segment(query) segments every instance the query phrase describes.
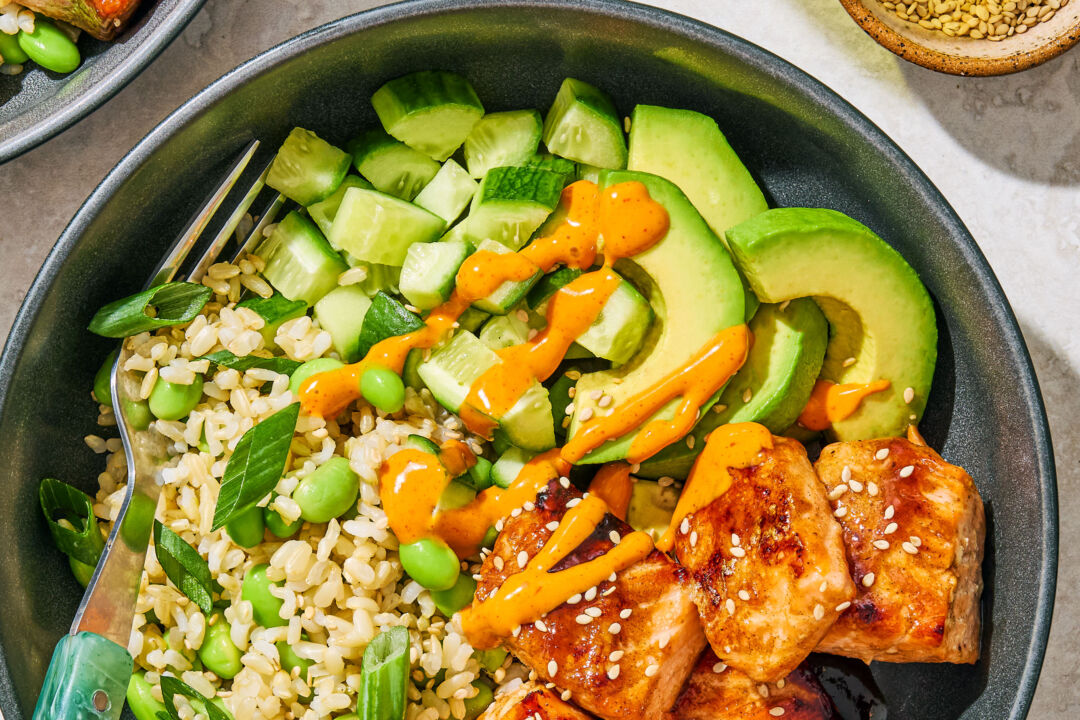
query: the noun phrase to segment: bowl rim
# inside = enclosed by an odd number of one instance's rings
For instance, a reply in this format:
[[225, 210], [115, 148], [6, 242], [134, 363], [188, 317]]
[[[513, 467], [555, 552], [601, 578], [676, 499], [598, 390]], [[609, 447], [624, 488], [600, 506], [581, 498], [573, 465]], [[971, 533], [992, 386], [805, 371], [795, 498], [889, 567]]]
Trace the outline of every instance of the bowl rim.
[[[971, 269], [990, 292], [991, 309], [1004, 325], [1004, 342], [1017, 359], [1022, 380], [1020, 389], [1027, 420], [1035, 430], [1034, 456], [1042, 499], [1040, 535], [1045, 551], [1039, 571], [1039, 586], [1024, 667], [1008, 716], [1009, 720], [1022, 720], [1027, 716], [1041, 671], [1053, 614], [1058, 564], [1058, 494], [1051, 435], [1037, 376], [1019, 325], [1002, 288], [980, 248], [951, 205], [911, 158], [868, 118], [828, 86], [786, 60], [753, 43], [717, 27], [664, 9], [621, 0], [498, 0], [498, 8], [545, 8], [590, 13], [660, 29], [721, 51], [784, 84], [794, 92], [830, 110], [836, 118], [886, 156], [954, 238]], [[406, 0], [342, 17], [302, 33], [272, 47], [228, 71], [169, 114], [122, 157], [79, 208], [44, 261], [18, 311], [0, 357], [0, 414], [4, 410], [11, 381], [35, 320], [57, 275], [86, 229], [116, 191], [157, 150], [199, 114], [239, 86], [316, 45], [322, 45], [366, 29], [405, 19], [492, 8], [493, 0]], [[0, 654], [0, 700], [15, 696], [6, 661]], [[9, 720], [21, 717], [16, 706]]]
[[[0, 139], [0, 165], [14, 159], [44, 143], [75, 124], [112, 98], [132, 81], [175, 39], [204, 4], [206, 0], [178, 0], [177, 4], [166, 13], [164, 18], [143, 38], [131, 48], [103, 78], [98, 78], [69, 96], [59, 92], [44, 99], [40, 105], [32, 106], [44, 108], [47, 114], [42, 120], [19, 127], [20, 121], [25, 112], [14, 116], [8, 123], [15, 126], [15, 132]], [[104, 54], [114, 51], [122, 45], [113, 45]], [[121, 43], [123, 36], [110, 42]], [[152, 7], [151, 14], [158, 9]]]
[[901, 58], [913, 63], [941, 73], [965, 76], [998, 76], [1022, 71], [1044, 63], [1060, 55], [1080, 42], [1080, 21], [1048, 41], [1032, 49], [1020, 51], [1001, 57], [980, 58], [944, 53], [928, 47], [912, 37], [901, 34], [883, 22], [868, 8], [863, 0], [840, 0], [841, 4], [854, 21], [875, 41]]

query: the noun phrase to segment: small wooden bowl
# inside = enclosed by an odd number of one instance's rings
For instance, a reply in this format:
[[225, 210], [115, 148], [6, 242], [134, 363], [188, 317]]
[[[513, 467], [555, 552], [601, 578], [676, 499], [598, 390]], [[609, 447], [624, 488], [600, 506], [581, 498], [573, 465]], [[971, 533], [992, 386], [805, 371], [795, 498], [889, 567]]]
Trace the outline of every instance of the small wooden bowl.
[[943, 73], [980, 76], [1001, 75], [1021, 71], [1040, 64], [1060, 54], [1080, 41], [1080, 0], [1072, 0], [1048, 21], [1038, 23], [1022, 34], [1015, 34], [1000, 41], [962, 37], [949, 37], [938, 31], [928, 30], [915, 23], [902, 20], [884, 7], [880, 0], [840, 0], [842, 5], [863, 30], [883, 46], [906, 60]]

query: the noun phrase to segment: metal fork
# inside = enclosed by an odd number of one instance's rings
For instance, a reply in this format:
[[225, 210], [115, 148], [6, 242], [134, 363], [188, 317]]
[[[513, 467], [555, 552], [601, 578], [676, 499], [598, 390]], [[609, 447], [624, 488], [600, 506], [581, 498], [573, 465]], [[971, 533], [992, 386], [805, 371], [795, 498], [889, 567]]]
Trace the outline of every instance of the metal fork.
[[[127, 483], [125, 499], [68, 634], [57, 643], [33, 716], [34, 720], [115, 720], [120, 716], [133, 668], [133, 657], [127, 652], [148, 543], [161, 487], [156, 475], [168, 458], [168, 441], [156, 432], [146, 432], [145, 423], [133, 418], [132, 411], [139, 398], [140, 381], [124, 367], [133, 354], [127, 342], [121, 344], [110, 381], [114, 413], [127, 458]], [[150, 276], [146, 288], [185, 277], [181, 270], [198, 240], [247, 167], [260, 144], [257, 140], [250, 143]], [[240, 200], [186, 277], [198, 283], [225, 248], [238, 225], [264, 187], [269, 163]], [[260, 220], [234, 254], [234, 262], [257, 243], [265, 227], [275, 219], [285, 201], [279, 193], [262, 213]]]

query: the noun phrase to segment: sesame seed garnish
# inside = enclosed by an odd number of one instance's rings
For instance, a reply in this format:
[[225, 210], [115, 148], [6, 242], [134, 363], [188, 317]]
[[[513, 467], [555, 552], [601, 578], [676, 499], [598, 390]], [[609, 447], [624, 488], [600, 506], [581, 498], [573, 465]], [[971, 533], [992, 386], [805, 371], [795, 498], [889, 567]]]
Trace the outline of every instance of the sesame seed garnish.
[[566, 406], [564, 414], [567, 415], [572, 415], [574, 412], [575, 407], [573, 401]]
[[546, 529], [553, 532], [558, 529], [559, 525], [559, 521], [555, 520], [550, 522], [545, 525]]
[[597, 595], [597, 587], [593, 586], [587, 590], [584, 594], [584, 599], [587, 601], [591, 601], [595, 599]]
[[870, 480], [867, 484], [867, 490], [868, 494], [872, 497], [876, 497], [879, 493], [879, 489], [877, 484]]
[[922, 541], [920, 537], [916, 536], [910, 536], [909, 539], [913, 545], [917, 548], [921, 547]]
[[472, 574], [473, 581], [474, 580], [478, 582], [483, 578], [480, 574]]
[[[541, 620], [537, 619], [534, 623], [534, 627], [541, 632], [546, 632], [547, 628], [546, 624]], [[553, 670], [551, 674], [555, 674]]]
[[742, 401], [745, 403], [749, 403], [753, 396], [752, 389], [747, 387], [742, 394]]
[[612, 572], [607, 578], [609, 582], [613, 583], [617, 581], [617, 574], [616, 572]]
[[510, 516], [510, 517], [515, 518], [521, 515], [522, 511], [523, 510], [519, 507], [520, 508], [515, 508], [511, 511]]
[[565, 489], [569, 489], [571, 483], [568, 477], [563, 476], [559, 478], [559, 484]]
[[550, 660], [547, 665], [548, 676], [554, 677], [557, 674], [558, 666], [557, 662], [554, 660]]
[[735, 610], [735, 604], [733, 599], [728, 598], [725, 603], [725, 607], [729, 614], [734, 614]]
[[503, 519], [499, 519], [495, 524], [495, 528], [497, 532], [501, 533], [504, 528], [505, 523]]
[[568, 379], [576, 381], [580, 379], [582, 375], [580, 371], [576, 370], [570, 370], [565, 374]]
[[594, 410], [590, 407], [586, 407], [580, 414], [580, 422], [586, 422], [592, 418], [594, 414]]
[[515, 626], [511, 632], [513, 637], [518, 637], [521, 631], [521, 626], [519, 626], [521, 625]]
[[847, 357], [842, 363], [842, 367], [846, 368], [851, 366], [855, 364], [857, 358], [851, 357]]
[[905, 403], [909, 404], [913, 401], [915, 394], [914, 388], [910, 387], [906, 387], [903, 393], [903, 398]]
[[719, 674], [724, 672], [727, 668], [726, 664], [722, 662], [718, 662], [713, 665], [712, 670], [715, 674]]
[[827, 581], [823, 581], [820, 586], [819, 588], [819, 592], [823, 593], [827, 591], [828, 587], [828, 583]]
[[888, 541], [882, 540], [875, 540], [872, 545], [879, 550], [885, 550], [889, 549], [890, 545]]
[[847, 507], [838, 507], [834, 512], [834, 517], [841, 518], [847, 515], [848, 511]]
[[574, 498], [566, 503], [566, 508], [568, 509], [572, 508], [576, 506], [581, 502], [581, 498]]
[[696, 441], [694, 435], [688, 435], [685, 440], [685, 444], [687, 445], [688, 449], [693, 449]]
[[745, 589], [738, 592], [738, 596], [741, 600], [745, 601], [749, 601], [751, 597], [748, 591], [747, 592]]
[[632, 609], [628, 608], [624, 608], [624, 609], [620, 611], [619, 616], [622, 619], [628, 619], [632, 613]]
[[776, 685], [778, 689], [782, 689], [786, 684], [786, 682], [784, 678], [780, 678], [776, 683]]
[[886, 527], [882, 533], [888, 535], [895, 533], [898, 528], [898, 524], [894, 522], [890, 522]]
[[658, 664], [652, 664], [647, 666], [644, 672], [646, 677], [651, 677], [655, 676], [658, 672], [660, 668]]
[[763, 697], [767, 698], [769, 695], [769, 687], [765, 684], [760, 684], [757, 688], [759, 694]]
[[904, 542], [902, 545], [903, 550], [908, 553], [914, 555], [918, 553], [918, 549], [915, 545], [910, 542]]
[[824, 607], [820, 604], [816, 604], [813, 610], [813, 615], [815, 619], [820, 621], [824, 616]]
[[723, 413], [727, 408], [727, 406], [722, 404], [717, 404], [712, 406], [711, 410], [717, 414]]
[[608, 395], [603, 395], [599, 400], [597, 404], [601, 408], [606, 408], [610, 406], [613, 401], [612, 397]]
[[666, 487], [670, 486], [674, 484], [674, 478], [667, 476], [663, 476], [657, 480], [659, 487]]
[[522, 322], [528, 322], [529, 318], [527, 310], [522, 309], [518, 309], [515, 313], [516, 317]]
[[595, 607], [589, 607], [584, 610], [584, 614], [588, 615], [594, 618], [599, 618], [602, 614], [602, 609]]
[[784, 708], [780, 707], [775, 707], [769, 710], [769, 715], [776, 717], [784, 716], [785, 712]]
[[875, 578], [875, 573], [871, 572], [866, 574], [862, 579], [862, 585], [868, 588], [872, 586], [874, 582]]
[[596, 389], [598, 390], [593, 390], [590, 394], [590, 398], [595, 401], [601, 398], [604, 394], [602, 390]]
[[568, 428], [570, 423], [570, 416], [569, 418], [568, 416], [563, 418], [560, 424], [563, 429]]
[[517, 556], [517, 562], [519, 567], [523, 568], [527, 566], [529, 559], [527, 551], [520, 551]]
[[846, 601], [836, 606], [835, 611], [838, 612], [842, 612], [848, 609], [851, 605], [851, 601]]
[[849, 484], [851, 490], [856, 493], [860, 493], [864, 490], [864, 485], [860, 482], [856, 480], [852, 479]]
[[624, 650], [615, 650], [610, 653], [608, 659], [612, 662], [617, 662], [623, 658], [624, 654]]
[[687, 534], [689, 531], [689, 519], [684, 517], [680, 524], [679, 528], [681, 534]]
[[582, 625], [586, 625], [592, 622], [593, 618], [591, 616], [584, 614], [579, 614], [575, 619], [577, 623]]
[[639, 463], [635, 463], [631, 465], [630, 469], [631, 473], [635, 473], [639, 472], [641, 468], [641, 464]]
[[884, 512], [884, 517], [887, 521], [893, 518], [895, 514], [895, 506], [891, 505], [886, 508]]
[[914, 469], [913, 465], [908, 465], [901, 468], [898, 475], [902, 478], [907, 478], [913, 473]]
[[693, 530], [690, 535], [690, 543], [691, 547], [695, 547], [697, 543], [698, 539], [698, 534], [696, 530]]
[[605, 597], [612, 594], [617, 590], [616, 586], [612, 585], [612, 586], [603, 591], [600, 595]]
[[615, 680], [619, 675], [620, 671], [620, 667], [617, 663], [608, 669], [607, 674], [610, 680]]
[[522, 507], [527, 512], [531, 512], [535, 510], [535, 504], [531, 501], [526, 501]]
[[780, 312], [784, 312], [788, 307], [790, 304], [791, 300], [785, 300], [780, 304], [779, 309]]
[[848, 490], [848, 485], [841, 483], [843, 484], [838, 485], [828, 494], [828, 498], [834, 501], [838, 499]]
[[731, 554], [735, 557], [740, 558], [745, 557], [745, 550], [739, 546], [735, 546], [730, 549]]
[[731, 544], [734, 546], [739, 546], [741, 542], [741, 538], [738, 534], [732, 533], [731, 538]]
[[621, 536], [619, 532], [615, 530], [611, 530], [609, 534], [609, 538], [613, 544], [618, 544], [621, 540]]
[[844, 466], [841, 473], [841, 478], [842, 482], [846, 483], [850, 481], [852, 476], [852, 472], [849, 466]]
[[502, 571], [504, 568], [504, 563], [503, 559], [499, 556], [495, 556], [493, 559], [493, 565], [497, 571]]
[[560, 696], [563, 701], [568, 701], [571, 699], [572, 695], [571, 691], [567, 690], [564, 690]]
[[880, 448], [875, 454], [875, 459], [880, 460], [885, 460], [888, 456], [890, 452], [890, 448]]
[[571, 605], [580, 603], [582, 599], [582, 595], [579, 593], [570, 597], [566, 602]]
[[608, 629], [609, 633], [616, 635], [620, 633], [621, 629], [621, 624], [617, 622], [610, 624]]

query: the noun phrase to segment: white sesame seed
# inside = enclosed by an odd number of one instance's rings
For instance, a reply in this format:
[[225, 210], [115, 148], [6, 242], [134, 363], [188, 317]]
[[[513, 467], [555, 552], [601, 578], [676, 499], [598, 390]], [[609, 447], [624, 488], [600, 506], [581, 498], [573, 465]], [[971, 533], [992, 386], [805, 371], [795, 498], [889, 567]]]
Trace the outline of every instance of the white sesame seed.
[[609, 582], [613, 583], [617, 581], [617, 574], [616, 572], [612, 572], [607, 578]]
[[918, 553], [918, 548], [913, 544], [909, 542], [904, 542], [902, 545], [902, 549], [909, 554], [914, 555]]
[[511, 511], [510, 516], [513, 518], [520, 516], [522, 512], [522, 508], [515, 508]]
[[665, 635], [661, 637], [658, 643], [658, 648], [663, 649], [667, 646], [670, 641], [670, 635]]
[[515, 626], [511, 632], [513, 637], [518, 637], [521, 631], [521, 626], [519, 626], [521, 625]]
[[590, 398], [595, 401], [601, 398], [604, 394], [602, 390], [596, 389], [598, 390], [593, 390], [590, 394]]
[[497, 532], [501, 533], [504, 528], [505, 523], [503, 519], [499, 519], [495, 524], [495, 528]]
[[691, 547], [695, 547], [697, 543], [698, 539], [698, 534], [696, 530], [691, 532], [690, 539], [690, 543]]
[[574, 412], [575, 407], [573, 401], [566, 406], [564, 414], [568, 415], [572, 415]]
[[597, 404], [601, 408], [606, 408], [610, 406], [613, 402], [613, 398], [608, 395], [603, 395], [599, 400]]
[[816, 604], [813, 610], [813, 615], [815, 619], [820, 621], [824, 616], [824, 607], [820, 604]]
[[784, 716], [785, 712], [784, 708], [780, 707], [775, 707], [769, 710], [769, 715], [776, 717]]
[[693, 449], [696, 441], [694, 435], [690, 435], [685, 438], [685, 443], [689, 449]]
[[480, 574], [472, 574], [473, 581], [474, 580], [478, 582], [483, 578]]
[[529, 559], [527, 551], [520, 551], [517, 556], [517, 562], [520, 568], [525, 568], [528, 563]]
[[566, 602], [572, 605], [580, 603], [582, 599], [582, 595], [579, 593], [570, 597]]
[[610, 667], [607, 672], [608, 679], [615, 680], [619, 676], [620, 670], [620, 666], [617, 664]]
[[565, 489], [569, 489], [571, 483], [568, 477], [563, 476], [559, 478], [559, 484]]
[[765, 684], [760, 684], [757, 689], [759, 694], [760, 695], [765, 698], [769, 697], [769, 687]]
[[847, 507], [838, 507], [834, 512], [834, 517], [841, 518], [847, 515], [848, 511]]
[[885, 550], [889, 549], [890, 545], [888, 541], [882, 540], [875, 540], [872, 545], [879, 550]]
[[901, 468], [898, 475], [902, 478], [907, 478], [913, 473], [914, 469], [913, 465], [908, 465]]
[[895, 514], [895, 506], [889, 505], [884, 512], [884, 519], [889, 520], [893, 518]]
[[852, 477], [852, 472], [849, 466], [844, 466], [841, 473], [841, 478], [842, 482], [846, 483], [850, 481]]
[[[541, 632], [546, 632], [547, 628], [546, 624], [541, 620], [537, 619], [534, 623], [535, 628]], [[554, 674], [554, 671], [551, 671], [551, 674]]]
[[886, 527], [882, 533], [888, 535], [895, 533], [898, 528], [898, 524], [894, 522], [890, 522]]
[[656, 675], [660, 669], [659, 665], [654, 663], [646, 667], [645, 672], [645, 677], [652, 677]]
[[579, 614], [575, 619], [577, 623], [582, 625], [586, 625], [592, 622], [593, 618], [591, 616], [584, 614]]
[[867, 484], [867, 490], [868, 494], [872, 497], [876, 497], [879, 493], [879, 489], [877, 484], [870, 480]]
[[872, 586], [874, 582], [875, 578], [875, 573], [871, 572], [866, 574], [862, 579], [862, 585], [868, 588]]
[[739, 546], [735, 546], [730, 549], [732, 556], [739, 558], [745, 557], [746, 554], [744, 549]]
[[596, 598], [597, 594], [597, 587], [593, 586], [587, 590], [584, 594], [584, 599], [590, 602]]
[[613, 544], [617, 544], [621, 541], [621, 537], [618, 531], [612, 530], [609, 534], [609, 538]]
[[499, 556], [495, 556], [493, 559], [493, 565], [497, 571], [502, 571], [504, 568], [504, 563], [503, 559]]
[[742, 401], [745, 403], [749, 403], [753, 396], [752, 389], [748, 387], [744, 391], [742, 395]]
[[572, 695], [571, 691], [567, 690], [564, 690], [560, 696], [563, 701], [568, 701], [571, 699]]
[[586, 407], [580, 414], [579, 420], [582, 422], [586, 422], [592, 418], [594, 414], [594, 410], [590, 407]]
[[864, 490], [864, 485], [860, 482], [856, 480], [852, 479], [849, 484], [851, 490], [856, 493], [860, 493]]
[[842, 367], [846, 368], [851, 366], [855, 364], [857, 358], [851, 357], [847, 357], [842, 363]]
[[787, 309], [790, 304], [791, 300], [790, 299], [782, 302], [779, 307], [779, 312], [783, 312]]
[[734, 546], [739, 546], [741, 542], [741, 538], [738, 534], [732, 533], [731, 538], [731, 544]]
[[679, 529], [681, 534], [687, 534], [689, 531], [689, 519], [684, 517], [680, 524]]
[[722, 662], [718, 662], [713, 665], [712, 670], [715, 674], [719, 674], [724, 672], [727, 668], [726, 664]]
[[909, 404], [913, 401], [915, 394], [914, 388], [910, 387], [906, 387], [903, 393], [903, 398], [905, 403]]
[[600, 617], [602, 614], [602, 609], [595, 607], [587, 607], [583, 612], [591, 617], [596, 618]]
[[632, 613], [632, 609], [628, 608], [624, 608], [624, 609], [620, 611], [619, 616], [622, 619], [628, 619]]
[[555, 520], [557, 521], [552, 521], [546, 524], [546, 529], [553, 532], [558, 529], [559, 525], [559, 521]]
[[667, 476], [662, 476], [656, 481], [661, 488], [670, 486], [674, 484], [674, 478]]
[[621, 624], [617, 622], [610, 624], [608, 629], [609, 633], [616, 635], [620, 633], [621, 629]]
[[827, 581], [823, 581], [819, 587], [819, 592], [823, 593], [827, 591], [828, 587], [828, 583]]
[[846, 601], [836, 606], [835, 611], [838, 612], [842, 612], [848, 609], [851, 605], [851, 601]]
[[838, 499], [848, 490], [848, 486], [842, 483], [838, 485], [828, 494], [828, 498], [833, 501]]
[[566, 503], [566, 508], [569, 509], [577, 506], [580, 502], [582, 498], [574, 498]]
[[782, 689], [786, 684], [786, 683], [785, 679], [781, 678], [776, 683], [776, 685], [778, 689]]
[[535, 510], [535, 504], [531, 501], [526, 501], [522, 507], [527, 512], [531, 512]]
[[878, 460], [885, 460], [888, 456], [890, 452], [890, 448], [880, 448], [875, 454], [875, 458]]
[[550, 660], [547, 665], [547, 669], [549, 677], [553, 677], [557, 674], [558, 668], [558, 663], [554, 660]]
[[624, 654], [624, 650], [615, 650], [610, 653], [608, 657], [609, 661], [613, 662], [617, 662], [623, 658]]
[[733, 599], [728, 598], [725, 603], [725, 607], [729, 614], [734, 614], [735, 610], [735, 604]]
[[922, 541], [920, 537], [916, 536], [910, 536], [909, 539], [913, 545], [917, 548], [921, 548]]
[[612, 585], [612, 586], [603, 591], [600, 595], [605, 597], [612, 594], [617, 590], [616, 586]]

